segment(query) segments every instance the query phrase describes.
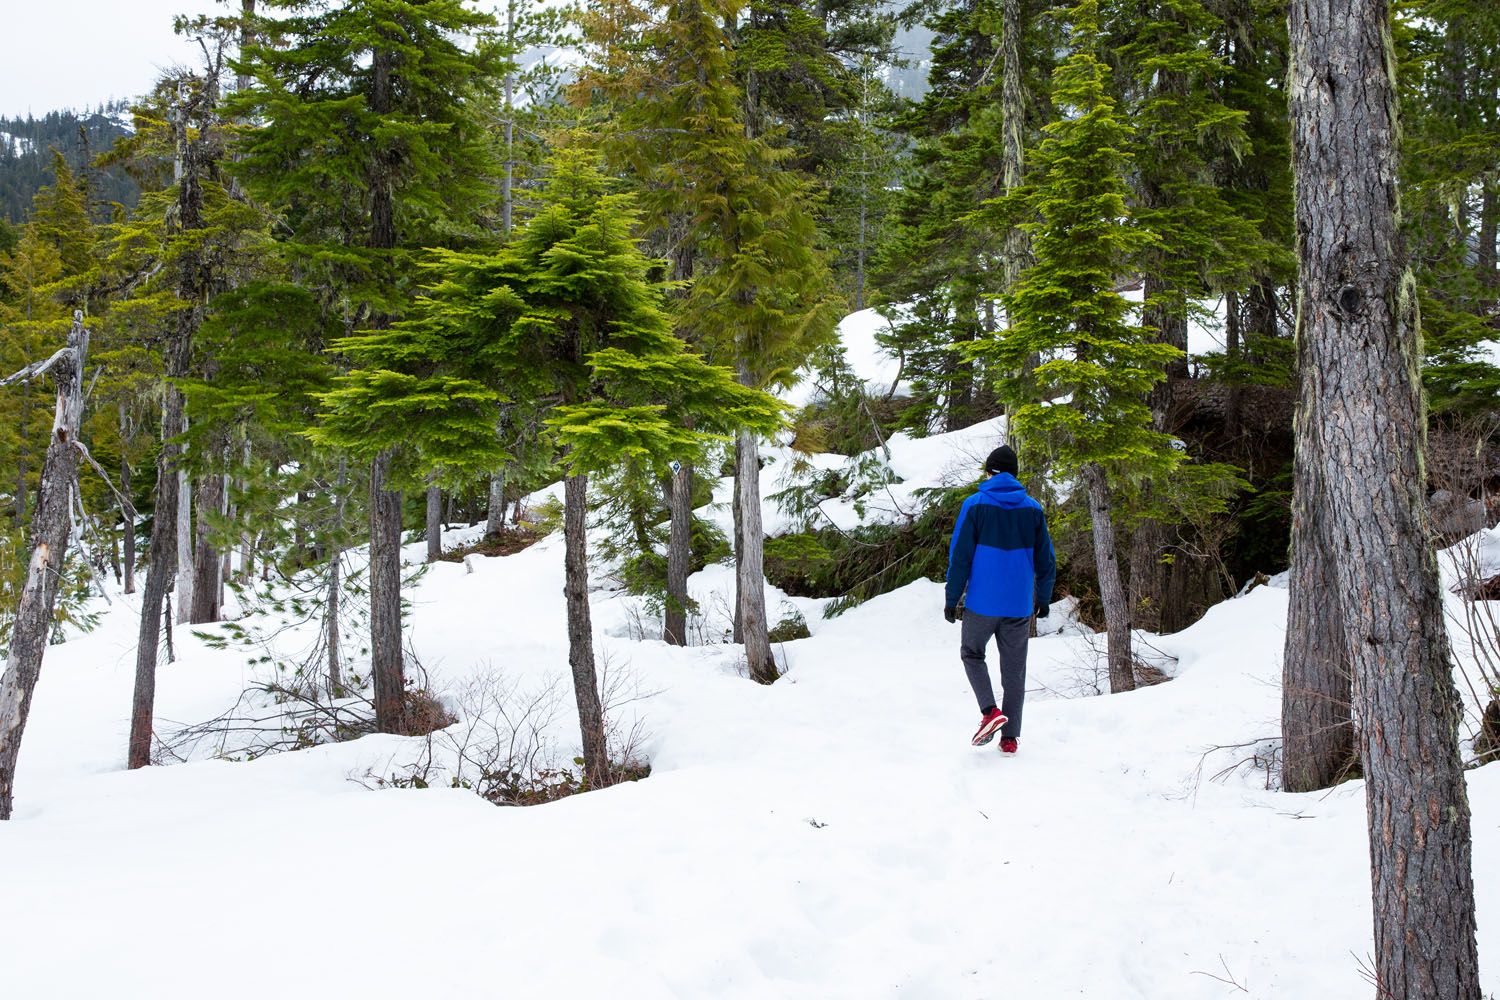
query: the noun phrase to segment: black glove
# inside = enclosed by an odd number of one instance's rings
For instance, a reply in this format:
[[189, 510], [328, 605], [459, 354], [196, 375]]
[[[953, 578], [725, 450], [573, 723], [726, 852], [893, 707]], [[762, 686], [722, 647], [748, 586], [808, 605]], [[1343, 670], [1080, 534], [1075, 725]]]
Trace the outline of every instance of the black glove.
[[955, 623], [958, 619], [957, 608], [950, 606], [944, 608], [943, 614], [945, 619], [948, 623]]
[[1035, 616], [1040, 619], [1047, 618], [1050, 612], [1050, 606], [1046, 604], [1038, 604], [1035, 610]]

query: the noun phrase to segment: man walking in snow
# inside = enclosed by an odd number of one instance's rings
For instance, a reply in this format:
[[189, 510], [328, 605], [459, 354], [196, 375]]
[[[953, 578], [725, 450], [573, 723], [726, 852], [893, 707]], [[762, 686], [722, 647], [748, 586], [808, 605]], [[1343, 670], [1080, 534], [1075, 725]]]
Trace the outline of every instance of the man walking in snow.
[[[1002, 753], [1017, 753], [1025, 691], [1026, 654], [1033, 615], [1047, 617], [1055, 578], [1055, 559], [1043, 509], [1016, 478], [1018, 463], [1014, 449], [1003, 445], [990, 454], [983, 469], [989, 478], [963, 503], [953, 532], [946, 582], [945, 620], [952, 623], [962, 617], [961, 656], [983, 718], [971, 742], [976, 746], [987, 744], [1000, 732]], [[992, 636], [998, 643], [1004, 704], [997, 706], [984, 653]]]

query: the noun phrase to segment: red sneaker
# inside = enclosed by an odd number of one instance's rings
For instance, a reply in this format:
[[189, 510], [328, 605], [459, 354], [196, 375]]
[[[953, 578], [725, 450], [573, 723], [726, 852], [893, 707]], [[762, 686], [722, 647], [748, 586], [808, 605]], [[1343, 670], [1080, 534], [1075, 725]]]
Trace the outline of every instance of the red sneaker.
[[1000, 743], [1000, 750], [1002, 754], [1011, 755], [1016, 754], [1018, 750], [1018, 741], [1014, 738], [1003, 738]]
[[988, 744], [999, 730], [1009, 720], [997, 708], [993, 708], [983, 716], [979, 727], [971, 741], [973, 746], [980, 746]]

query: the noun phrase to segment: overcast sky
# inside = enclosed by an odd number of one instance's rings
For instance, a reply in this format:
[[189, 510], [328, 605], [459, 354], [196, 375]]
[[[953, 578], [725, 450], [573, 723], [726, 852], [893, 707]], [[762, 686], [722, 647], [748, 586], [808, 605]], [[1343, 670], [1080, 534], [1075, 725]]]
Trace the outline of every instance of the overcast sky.
[[148, 91], [163, 69], [179, 64], [191, 64], [192, 50], [172, 32], [174, 14], [200, 14], [229, 9], [209, 0], [0, 0], [0, 115], [41, 114], [53, 109], [91, 107], [113, 98], [138, 96]]

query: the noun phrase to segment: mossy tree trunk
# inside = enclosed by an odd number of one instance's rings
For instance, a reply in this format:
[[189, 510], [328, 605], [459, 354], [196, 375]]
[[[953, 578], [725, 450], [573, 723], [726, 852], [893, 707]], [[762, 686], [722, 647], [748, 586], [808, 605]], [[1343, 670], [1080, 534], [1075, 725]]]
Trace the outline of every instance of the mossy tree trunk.
[[1297, 424], [1298, 447], [1319, 464], [1315, 479], [1296, 483], [1298, 491], [1310, 490], [1325, 510], [1336, 586], [1322, 602], [1340, 607], [1366, 782], [1375, 935], [1375, 993], [1383, 1000], [1479, 1000], [1469, 809], [1458, 747], [1459, 698], [1455, 689], [1436, 561], [1429, 543], [1424, 470], [1425, 414], [1419, 379], [1419, 330], [1415, 288], [1399, 229], [1397, 102], [1389, 5], [1379, 0], [1292, 0], [1289, 11], [1291, 70], [1289, 74], [1299, 260], [1298, 338], [1306, 405]]

